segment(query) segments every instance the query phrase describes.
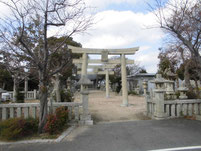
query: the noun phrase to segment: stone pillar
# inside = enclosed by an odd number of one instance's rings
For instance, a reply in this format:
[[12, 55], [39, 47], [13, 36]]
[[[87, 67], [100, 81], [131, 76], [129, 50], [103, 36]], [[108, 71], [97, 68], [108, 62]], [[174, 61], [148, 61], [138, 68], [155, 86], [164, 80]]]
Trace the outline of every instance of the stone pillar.
[[91, 115], [89, 114], [88, 107], [88, 97], [89, 93], [88, 89], [88, 85], [91, 85], [92, 83], [88, 78], [87, 80], [87, 76], [82, 76], [79, 82], [78, 83], [82, 85], [83, 85], [83, 90], [81, 92], [81, 97], [83, 108], [83, 113], [80, 117], [80, 124], [83, 125], [93, 125], [93, 120], [91, 119]]
[[83, 117], [87, 117], [89, 115], [88, 106], [88, 98], [89, 92], [86, 90], [81, 92], [82, 96], [83, 106]]
[[127, 80], [126, 65], [126, 61], [125, 54], [122, 54], [121, 57], [121, 73], [122, 87], [122, 95], [123, 101], [121, 106], [128, 106], [129, 105], [128, 102], [128, 97], [127, 84]]
[[164, 109], [164, 90], [162, 89], [156, 89], [154, 90], [155, 96], [156, 109], [154, 115], [155, 119], [164, 119], [166, 117]]
[[145, 81], [143, 83], [144, 94], [146, 102], [145, 103], [145, 109], [146, 107], [145, 115], [149, 116], [148, 115], [148, 98], [147, 93], [148, 87], [148, 83], [149, 82]]
[[38, 90], [34, 89], [34, 99], [37, 99], [37, 91]]
[[91, 119], [91, 115], [89, 114], [88, 105], [88, 99], [89, 91], [87, 90], [83, 90], [85, 91], [81, 91], [82, 96], [81, 100], [82, 99], [83, 110], [83, 114], [81, 115], [80, 116], [80, 122], [78, 122], [82, 125], [93, 125], [93, 120]]
[[110, 90], [109, 85], [109, 73], [108, 69], [106, 69], [106, 73], [105, 77], [106, 81], [106, 98], [109, 98], [109, 88]]
[[148, 86], [148, 82], [146, 81], [143, 82], [144, 95], [146, 98], [147, 94]]
[[28, 77], [25, 77], [24, 81], [25, 79], [24, 84], [24, 94], [25, 98], [23, 99], [27, 99], [28, 95]]
[[[88, 57], [86, 53], [83, 53], [82, 58], [82, 66], [81, 75], [81, 79], [83, 76], [87, 76], [87, 71], [88, 59], [87, 61]], [[82, 84], [81, 87], [81, 91], [85, 90], [84, 89]]]

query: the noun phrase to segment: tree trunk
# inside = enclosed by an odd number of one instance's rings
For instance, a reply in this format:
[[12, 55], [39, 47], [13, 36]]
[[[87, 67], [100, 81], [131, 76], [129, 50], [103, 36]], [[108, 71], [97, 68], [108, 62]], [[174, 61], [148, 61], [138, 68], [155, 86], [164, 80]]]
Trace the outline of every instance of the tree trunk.
[[40, 83], [39, 88], [39, 92], [40, 106], [39, 121], [38, 133], [42, 133], [47, 120], [47, 115], [48, 101], [47, 97], [48, 99], [48, 88], [47, 90], [48, 83], [47, 85], [48, 81], [46, 77], [45, 79], [42, 75], [44, 75], [39, 73], [39, 78], [40, 82], [39, 80]]
[[56, 98], [54, 99], [57, 99], [53, 101], [57, 102], [61, 102], [61, 98], [60, 89], [61, 85], [60, 84], [60, 79], [58, 74], [57, 73], [54, 77], [53, 81], [54, 85], [54, 88], [53, 93], [54, 93]]
[[2, 89], [4, 89], [5, 91], [6, 83], [4, 81], [3, 84]]
[[13, 81], [14, 79], [13, 92], [13, 102], [17, 102], [17, 96], [19, 92], [19, 79], [14, 76]]
[[198, 98], [200, 98], [200, 93], [198, 84], [198, 80], [195, 80], [196, 89], [197, 97]]
[[61, 98], [60, 89], [60, 81], [59, 76], [57, 73], [55, 76], [55, 79], [56, 77], [55, 82], [56, 96], [56, 100], [57, 102], [61, 102]]
[[199, 54], [197, 57], [196, 55], [196, 59], [195, 57], [197, 64], [197, 70], [200, 81], [201, 81], [201, 56]]
[[29, 78], [25, 77], [24, 82], [24, 99], [26, 100], [28, 96], [28, 79]]
[[193, 89], [190, 82], [189, 66], [191, 61], [187, 61], [186, 65], [185, 66], [184, 76], [185, 84], [189, 89], [191, 92]]
[[47, 97], [47, 92], [42, 92], [40, 95], [40, 108], [39, 123], [38, 132], [41, 133], [43, 132], [43, 129], [46, 123], [47, 119], [47, 104], [48, 106], [47, 102], [48, 104]]

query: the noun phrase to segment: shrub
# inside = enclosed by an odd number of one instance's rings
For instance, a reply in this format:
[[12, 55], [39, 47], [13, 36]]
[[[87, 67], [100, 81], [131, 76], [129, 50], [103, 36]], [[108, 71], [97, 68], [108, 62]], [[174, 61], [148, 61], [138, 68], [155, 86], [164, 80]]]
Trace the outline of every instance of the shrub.
[[179, 98], [180, 94], [179, 90], [178, 92], [177, 90], [175, 93], [177, 100]]
[[193, 91], [187, 91], [186, 96], [187, 94], [188, 99], [197, 99], [198, 98], [195, 92]]
[[9, 140], [14, 140], [20, 138], [21, 138], [32, 135], [32, 134], [37, 133], [38, 127], [38, 120], [31, 118], [26, 119], [20, 118], [12, 118], [14, 119], [10, 119], [0, 122], [0, 135], [2, 139]]
[[20, 93], [19, 89], [17, 92], [17, 96], [15, 97], [17, 97], [17, 101], [15, 102], [20, 103], [24, 103], [24, 99], [25, 97], [23, 93]]
[[67, 122], [68, 116], [68, 110], [64, 107], [59, 107], [58, 109], [57, 107], [55, 114], [49, 114], [47, 118], [47, 121], [44, 127], [44, 131], [52, 135], [52, 134], [56, 134], [63, 130], [63, 129]]
[[68, 112], [67, 108], [63, 107], [60, 107], [56, 109], [56, 116], [59, 120], [61, 126], [66, 124], [66, 123], [68, 119]]
[[47, 118], [47, 121], [44, 127], [44, 131], [50, 134], [54, 134], [58, 133], [59, 129], [60, 128], [58, 124], [59, 122], [59, 121], [55, 114], [49, 114]]
[[122, 87], [120, 87], [122, 86], [118, 84], [116, 88], [115, 92], [120, 93]]
[[130, 91], [129, 90], [128, 95], [139, 95], [134, 91]]
[[73, 96], [69, 90], [66, 91], [62, 90], [60, 91], [61, 97], [61, 102], [72, 102], [73, 100]]

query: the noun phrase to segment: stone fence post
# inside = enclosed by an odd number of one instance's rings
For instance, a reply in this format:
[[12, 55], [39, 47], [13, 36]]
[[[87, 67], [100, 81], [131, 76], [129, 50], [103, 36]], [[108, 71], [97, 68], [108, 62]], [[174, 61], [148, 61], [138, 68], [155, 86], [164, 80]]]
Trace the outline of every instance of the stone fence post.
[[154, 117], [156, 119], [164, 119], [166, 116], [164, 108], [164, 99], [165, 87], [164, 82], [165, 84], [165, 79], [162, 78], [161, 74], [157, 74], [156, 77], [156, 79], [155, 79], [151, 82], [156, 84], [155, 85], [154, 94], [155, 94], [153, 99], [154, 99], [155, 104], [155, 108]]
[[35, 88], [34, 91], [34, 99], [37, 99], [37, 92]]
[[146, 110], [145, 115], [149, 116], [148, 115], [148, 98], [147, 94], [148, 86], [148, 82], [147, 81], [143, 81], [143, 86], [144, 92], [145, 102], [146, 100], [145, 105]]
[[155, 96], [155, 100], [156, 106], [154, 115], [155, 119], [164, 119], [166, 117], [164, 109], [164, 93], [165, 91], [161, 89], [157, 90], [157, 89], [154, 90]]

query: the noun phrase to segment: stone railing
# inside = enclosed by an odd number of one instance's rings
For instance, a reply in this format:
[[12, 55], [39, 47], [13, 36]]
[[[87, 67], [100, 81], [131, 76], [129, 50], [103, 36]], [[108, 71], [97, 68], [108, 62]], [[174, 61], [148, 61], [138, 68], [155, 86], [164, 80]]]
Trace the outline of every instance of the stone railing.
[[162, 119], [180, 117], [185, 116], [200, 115], [201, 113], [201, 99], [188, 99], [186, 93], [188, 90], [183, 83], [177, 90], [179, 92], [179, 96], [177, 96], [174, 87], [174, 81], [170, 80], [165, 80], [167, 79], [162, 78], [160, 74], [157, 74], [156, 78], [152, 81], [151, 82], [155, 85], [154, 89], [150, 91], [150, 93], [147, 92], [148, 86], [147, 88], [147, 83], [145, 80], [144, 85], [144, 93], [146, 100], [147, 115], [152, 118], [157, 119]]
[[[200, 115], [201, 115], [201, 99], [188, 99], [186, 100], [165, 100], [164, 103], [164, 111], [165, 115], [164, 118], [171, 118], [187, 116]], [[154, 114], [156, 111], [156, 102], [152, 100], [147, 100], [147, 115], [150, 117], [154, 118]]]
[[[12, 103], [10, 104], [0, 104], [0, 120], [5, 120], [10, 118], [21, 117], [27, 118], [30, 117], [37, 118], [39, 115], [40, 108], [40, 104], [38, 103]], [[61, 103], [53, 103], [51, 108], [51, 104], [48, 104], [48, 113], [50, 113], [51, 109], [52, 109], [54, 113], [57, 107], [63, 106], [68, 107], [69, 115], [68, 113], [69, 119], [70, 120], [79, 121], [80, 112], [79, 110], [82, 105], [82, 103], [68, 102], [63, 102]]]
[[[28, 100], [37, 99], [37, 91], [35, 90], [33, 91], [28, 91], [27, 94], [26, 99]], [[8, 91], [8, 92], [10, 95], [10, 99], [13, 99], [13, 91]], [[20, 93], [26, 93], [24, 91], [20, 91]]]

